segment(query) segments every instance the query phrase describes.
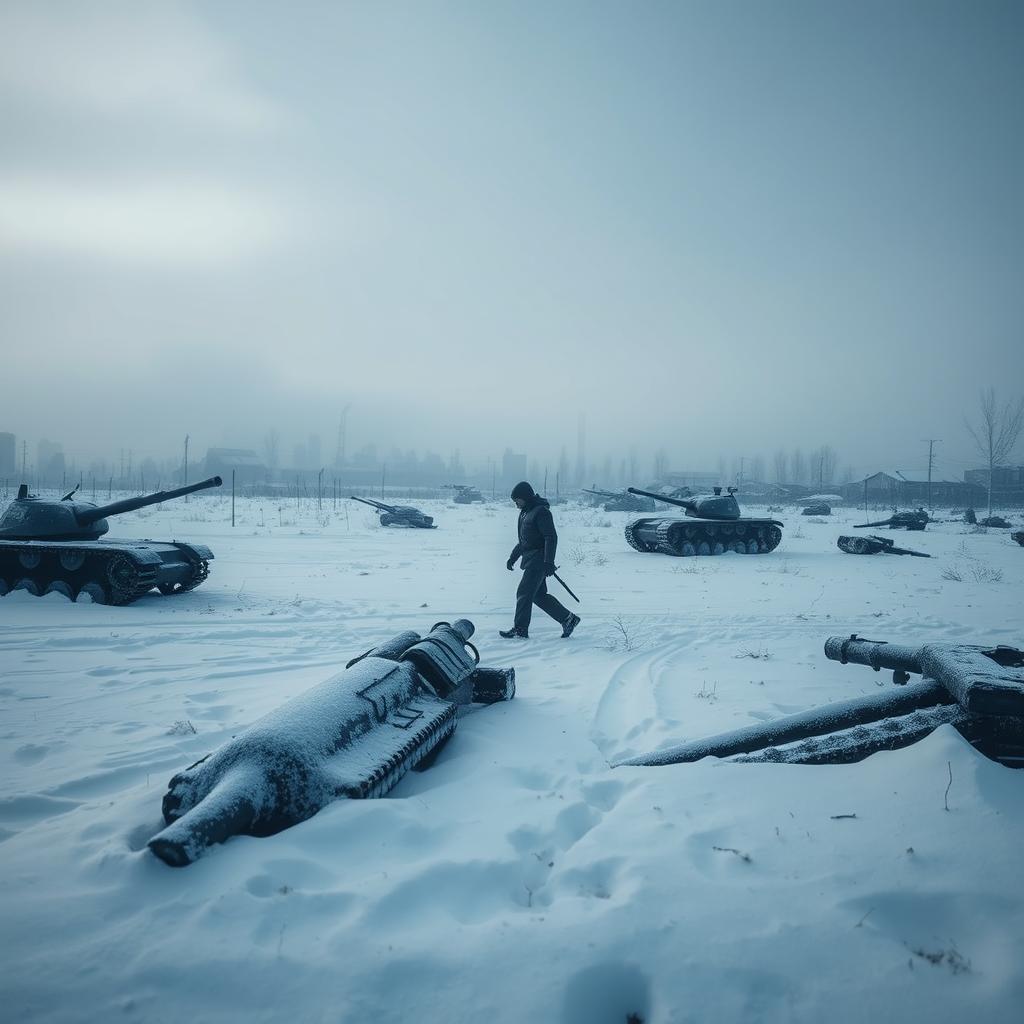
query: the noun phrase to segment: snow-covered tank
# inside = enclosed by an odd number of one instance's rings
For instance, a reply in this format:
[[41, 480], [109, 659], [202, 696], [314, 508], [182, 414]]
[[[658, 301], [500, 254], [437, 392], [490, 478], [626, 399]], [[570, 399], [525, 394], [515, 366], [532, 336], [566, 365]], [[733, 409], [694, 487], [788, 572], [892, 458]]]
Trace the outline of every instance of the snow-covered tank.
[[100, 540], [109, 530], [107, 518], [222, 484], [219, 475], [192, 485], [114, 502], [101, 506], [73, 500], [74, 490], [58, 501], [30, 495], [24, 483], [0, 519], [0, 597], [17, 588], [38, 596], [56, 592], [75, 602], [83, 593], [95, 603], [127, 605], [156, 587], [164, 596], [194, 589], [207, 578], [213, 553], [204, 545], [172, 541]]
[[675, 556], [716, 555], [729, 551], [752, 554], [769, 553], [781, 542], [783, 523], [770, 519], [742, 518], [734, 489], [730, 487], [724, 495], [721, 487], [714, 488], [714, 494], [684, 499], [674, 498], [630, 487], [627, 491], [683, 508], [686, 518], [652, 517], [632, 520], [625, 528], [625, 539], [637, 551], [662, 553]]

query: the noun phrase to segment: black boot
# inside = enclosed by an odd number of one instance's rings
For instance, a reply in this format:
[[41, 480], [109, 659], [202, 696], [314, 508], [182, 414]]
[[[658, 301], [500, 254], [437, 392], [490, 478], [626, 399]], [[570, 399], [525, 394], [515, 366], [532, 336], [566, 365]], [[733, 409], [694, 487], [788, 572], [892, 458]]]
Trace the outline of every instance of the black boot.
[[563, 623], [562, 634], [561, 633], [562, 638], [568, 638], [582, 619], [574, 613], [570, 613], [569, 618]]
[[528, 638], [528, 632], [520, 630], [514, 627], [508, 630], [500, 630], [499, 635], [503, 638], [509, 639], [518, 638], [524, 639]]

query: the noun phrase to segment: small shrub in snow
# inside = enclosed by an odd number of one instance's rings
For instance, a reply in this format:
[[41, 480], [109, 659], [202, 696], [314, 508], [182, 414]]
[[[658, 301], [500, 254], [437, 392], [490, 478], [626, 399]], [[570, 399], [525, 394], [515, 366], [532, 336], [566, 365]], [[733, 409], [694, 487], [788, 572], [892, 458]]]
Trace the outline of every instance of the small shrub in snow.
[[622, 650], [631, 651], [637, 646], [635, 638], [621, 616], [616, 616], [613, 620], [612, 628], [609, 633], [606, 642], [606, 649], [610, 651]]
[[587, 557], [586, 551], [580, 545], [576, 545], [568, 549], [566, 553], [569, 560], [573, 565], [578, 566], [585, 564]]
[[980, 563], [970, 567], [970, 571], [972, 576], [976, 582], [985, 583], [990, 583], [1001, 582], [1003, 579], [1003, 571]]
[[167, 735], [189, 735], [196, 734], [197, 730], [190, 720], [177, 720], [168, 731]]
[[767, 660], [772, 657], [771, 652], [760, 647], [756, 650], [744, 649], [734, 657], [741, 658], [762, 659]]
[[943, 570], [941, 575], [944, 580], [960, 582], [963, 580], [963, 576], [957, 568], [953, 566], [948, 566]]
[[703, 699], [712, 702], [717, 699], [717, 680], [709, 691], [706, 681], [702, 682], [702, 683], [701, 689], [694, 694], [699, 699]]

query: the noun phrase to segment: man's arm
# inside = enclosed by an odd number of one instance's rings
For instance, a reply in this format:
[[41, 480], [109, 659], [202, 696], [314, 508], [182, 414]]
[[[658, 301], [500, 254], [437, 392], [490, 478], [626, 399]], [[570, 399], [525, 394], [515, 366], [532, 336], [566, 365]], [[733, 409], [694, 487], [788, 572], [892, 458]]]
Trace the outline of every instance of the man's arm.
[[551, 512], [546, 508], [541, 508], [536, 517], [536, 524], [544, 540], [544, 562], [548, 565], [554, 566], [558, 539]]

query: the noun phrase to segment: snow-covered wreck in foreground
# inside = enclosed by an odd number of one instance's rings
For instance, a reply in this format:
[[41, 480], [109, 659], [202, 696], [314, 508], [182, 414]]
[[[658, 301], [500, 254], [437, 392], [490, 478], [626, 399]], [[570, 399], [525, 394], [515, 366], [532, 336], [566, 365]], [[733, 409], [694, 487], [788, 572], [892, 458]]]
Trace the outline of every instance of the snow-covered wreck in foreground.
[[343, 671], [264, 716], [237, 737], [171, 779], [161, 807], [168, 826], [149, 841], [149, 849], [170, 866], [185, 866], [201, 856], [207, 847], [237, 835], [269, 836], [307, 819], [338, 797], [359, 798], [384, 796], [410, 769], [423, 765], [455, 731], [458, 707], [473, 702], [488, 704], [514, 697], [515, 669], [480, 669], [478, 651], [468, 642], [474, 631], [473, 623], [461, 618], [452, 624], [438, 622], [424, 639], [410, 630], [350, 661]]
[[[881, 750], [899, 749], [919, 740], [942, 724], [950, 724], [985, 755], [1010, 767], [1024, 767], [1024, 651], [1006, 645], [993, 648], [947, 643], [929, 644], [919, 647], [863, 639], [856, 636], [828, 638], [824, 652], [830, 660], [890, 670], [899, 689], [839, 702], [761, 724], [643, 754], [620, 762], [632, 766], [658, 766], [690, 762], [709, 756], [745, 761], [770, 761], [810, 764], [853, 763]], [[923, 676], [919, 682], [909, 683], [911, 673]]]

